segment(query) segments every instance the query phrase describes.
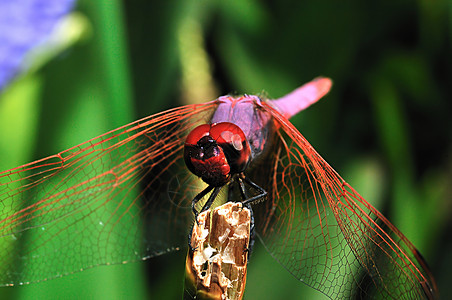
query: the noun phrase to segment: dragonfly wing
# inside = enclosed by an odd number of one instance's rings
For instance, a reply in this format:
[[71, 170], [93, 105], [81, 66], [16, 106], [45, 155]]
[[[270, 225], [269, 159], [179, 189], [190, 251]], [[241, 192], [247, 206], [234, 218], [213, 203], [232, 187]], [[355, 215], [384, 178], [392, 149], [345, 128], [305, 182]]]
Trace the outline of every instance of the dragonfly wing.
[[204, 104], [184, 106], [154, 115], [119, 128], [55, 155], [23, 166], [0, 173], [0, 285], [12, 285], [45, 280], [99, 265], [121, 263], [149, 258], [185, 246], [191, 215], [190, 205], [195, 193], [199, 191], [198, 180], [186, 170], [182, 156], [185, 137], [194, 125], [207, 122], [216, 106], [214, 102]]
[[[411, 243], [382, 215], [364, 199], [335, 172], [286, 118], [264, 102], [264, 109], [274, 116], [277, 128], [281, 128], [276, 135], [271, 157], [260, 167], [255, 168], [256, 182], [266, 189], [269, 195], [256, 215], [257, 228], [269, 252], [297, 278], [334, 299], [341, 298], [347, 299], [379, 295], [384, 298], [405, 299], [435, 299], [435, 283], [423, 259]], [[272, 176], [267, 176], [270, 167]], [[258, 174], [267, 174], [265, 178]], [[260, 219], [260, 214], [267, 216]]]

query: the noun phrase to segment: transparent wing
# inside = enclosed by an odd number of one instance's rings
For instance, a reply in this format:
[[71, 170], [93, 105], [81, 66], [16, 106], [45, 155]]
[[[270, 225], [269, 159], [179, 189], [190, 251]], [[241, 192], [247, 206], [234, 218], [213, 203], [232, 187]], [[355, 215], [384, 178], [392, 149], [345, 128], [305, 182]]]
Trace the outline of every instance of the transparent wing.
[[431, 299], [435, 297], [436, 285], [423, 259], [411, 243], [390, 222], [365, 200], [334, 171], [318, 154], [291, 123], [274, 109], [265, 103], [263, 108], [273, 115], [276, 127], [282, 128], [275, 135], [274, 145], [269, 157], [247, 175], [267, 190], [269, 196], [267, 200], [256, 206], [256, 225], [264, 244], [275, 258], [297, 278], [334, 299], [360, 299], [370, 297], [401, 299]]
[[198, 179], [189, 174], [183, 161], [183, 146], [186, 134], [199, 123], [206, 123], [217, 105], [213, 102], [204, 104], [184, 106], [154, 115], [119, 128], [55, 155], [23, 166], [0, 173], [0, 285], [12, 285], [45, 280], [99, 265], [119, 263], [144, 259], [170, 251], [186, 245], [191, 215], [190, 204], [195, 194], [201, 189]]

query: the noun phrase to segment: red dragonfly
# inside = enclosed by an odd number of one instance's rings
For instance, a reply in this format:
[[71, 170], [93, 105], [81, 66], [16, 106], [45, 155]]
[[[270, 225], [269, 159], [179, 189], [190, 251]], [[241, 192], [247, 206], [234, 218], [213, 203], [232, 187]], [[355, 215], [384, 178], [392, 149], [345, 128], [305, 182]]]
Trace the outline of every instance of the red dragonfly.
[[[270, 254], [295, 277], [332, 298], [356, 298], [370, 296], [400, 299], [433, 299], [437, 297], [435, 281], [421, 255], [402, 233], [340, 177], [312, 147], [288, 119], [324, 96], [332, 86], [328, 78], [317, 78], [279, 99], [265, 102], [256, 96], [224, 97], [202, 104], [188, 105], [168, 110], [131, 123], [52, 156], [0, 173], [0, 284], [6, 286], [42, 281], [100, 265], [147, 259], [187, 245], [187, 235], [193, 220], [193, 210], [199, 212], [213, 193], [226, 193], [200, 180], [204, 173], [193, 174], [187, 171], [184, 159], [184, 144], [189, 133], [199, 125], [226, 121], [239, 127], [243, 133], [239, 138], [226, 138], [237, 150], [245, 137], [250, 146], [245, 167], [230, 173], [242, 173], [247, 179], [246, 189], [254, 190], [263, 201], [253, 206], [256, 232]], [[229, 185], [227, 180], [216, 186]]]

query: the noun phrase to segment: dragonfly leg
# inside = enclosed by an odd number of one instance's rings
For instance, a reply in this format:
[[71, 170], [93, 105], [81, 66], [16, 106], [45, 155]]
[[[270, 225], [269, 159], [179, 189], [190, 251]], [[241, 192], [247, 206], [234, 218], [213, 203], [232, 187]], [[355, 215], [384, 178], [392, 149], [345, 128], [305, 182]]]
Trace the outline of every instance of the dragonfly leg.
[[191, 251], [192, 252], [196, 251], [197, 247], [193, 248], [191, 244], [192, 234], [193, 234], [194, 226], [195, 225], [193, 222], [193, 224], [190, 231], [188, 235], [188, 244]]
[[[194, 214], [196, 223], [199, 225], [198, 220], [198, 215], [204, 211], [208, 210], [211, 206], [218, 194], [221, 189], [221, 187], [217, 187], [211, 186], [210, 185], [202, 191], [193, 199], [192, 204], [192, 210]], [[213, 191], [204, 205], [200, 211], [198, 212], [195, 207], [196, 203], [200, 201], [205, 195], [209, 193], [213, 188]], [[191, 240], [194, 226], [194, 223], [192, 227], [188, 236], [188, 243], [191, 250], [195, 252], [196, 248], [192, 248], [191, 244]]]
[[[196, 204], [207, 194], [215, 187], [209, 185], [209, 186], [202, 191], [198, 194], [195, 197], [192, 201], [192, 210], [194, 214], [196, 222], [198, 222], [197, 218], [199, 213], [198, 212], [195, 207]], [[202, 212], [201, 210], [200, 212]], [[203, 208], [204, 210], [204, 207]]]
[[202, 208], [199, 213], [201, 213], [209, 209], [214, 201], [218, 195], [222, 187], [215, 187], [213, 191], [206, 202]]
[[[267, 195], [267, 191], [250, 180], [246, 177], [244, 176], [242, 177], [238, 177], [238, 180], [241, 192], [243, 198], [242, 203], [245, 205], [249, 204], [253, 204], [256, 202], [262, 201]], [[250, 198], [248, 197], [247, 196], [244, 183], [246, 183], [259, 192], [259, 194]]]
[[[249, 243], [248, 248], [243, 251], [249, 252], [248, 253], [248, 259], [249, 259], [254, 246], [255, 239], [255, 235], [254, 214], [251, 205], [252, 202], [256, 200], [257, 199], [249, 198], [249, 197], [246, 191], [244, 183], [242, 180], [242, 178], [238, 177], [237, 180], [238, 183], [240, 188], [240, 192], [242, 197], [242, 205], [248, 209], [249, 209], [250, 213], [250, 239]], [[258, 198], [267, 196], [266, 195], [266, 191], [257, 185], [253, 183], [252, 182], [252, 186], [259, 190], [262, 194], [257, 195]], [[253, 199], [250, 202], [249, 199]]]
[[234, 184], [229, 184], [228, 187], [228, 196], [227, 200], [228, 198], [227, 202], [236, 202], [233, 197]]
[[[204, 211], [208, 210], [217, 196], [220, 191], [222, 187], [218, 187], [210, 186], [209, 184], [209, 186], [199, 193], [193, 200], [191, 204], [191, 208], [195, 217], [196, 224], [198, 224], [199, 226], [198, 219], [198, 215]], [[213, 188], [213, 191], [200, 211], [198, 212], [195, 207], [196, 203], [198, 203], [203, 197], [209, 193]], [[193, 229], [196, 225], [194, 223], [188, 235], [188, 245], [192, 251], [193, 251], [197, 250], [191, 246], [191, 237], [193, 233]]]
[[250, 235], [249, 244], [245, 251], [248, 252], [248, 258], [249, 260], [253, 249], [255, 241], [255, 233], [254, 214], [250, 204], [245, 204], [245, 207], [249, 209], [250, 213]]

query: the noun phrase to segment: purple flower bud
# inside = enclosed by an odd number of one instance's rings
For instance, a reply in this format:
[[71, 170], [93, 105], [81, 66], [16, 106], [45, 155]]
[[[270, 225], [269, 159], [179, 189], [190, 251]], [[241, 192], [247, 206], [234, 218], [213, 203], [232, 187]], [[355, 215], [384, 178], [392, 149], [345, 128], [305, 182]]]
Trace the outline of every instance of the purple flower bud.
[[23, 64], [23, 60], [25, 55], [28, 51], [46, 40], [59, 20], [72, 9], [75, 0], [2, 0], [0, 3], [0, 90], [20, 71], [27, 68]]

